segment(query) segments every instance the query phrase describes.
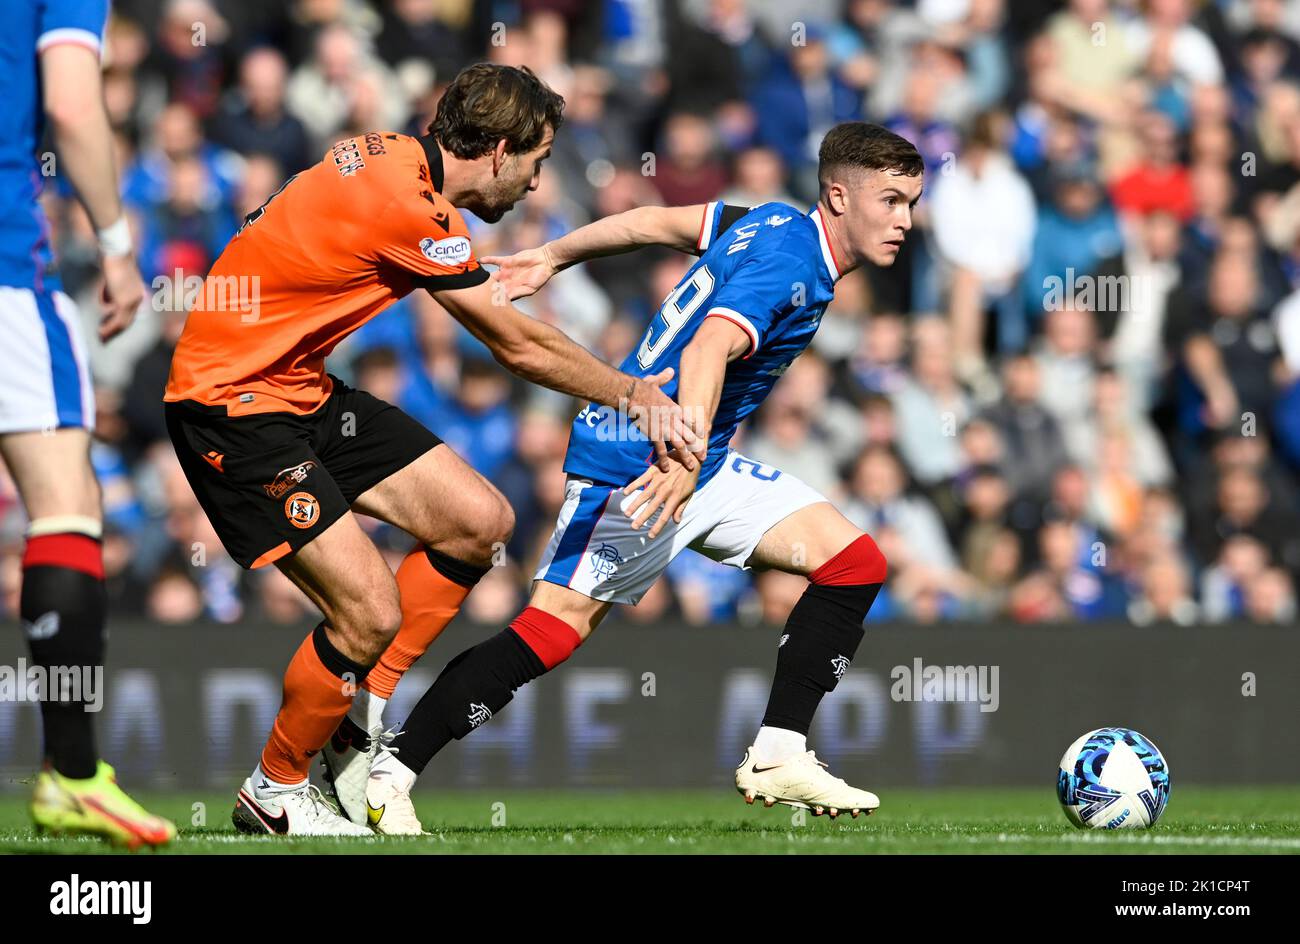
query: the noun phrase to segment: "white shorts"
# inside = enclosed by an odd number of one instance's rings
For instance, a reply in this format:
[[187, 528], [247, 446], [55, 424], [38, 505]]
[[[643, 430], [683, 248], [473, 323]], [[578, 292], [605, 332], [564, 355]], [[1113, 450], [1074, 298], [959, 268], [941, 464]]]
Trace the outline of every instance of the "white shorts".
[[88, 358], [76, 307], [67, 294], [0, 285], [0, 409], [0, 434], [72, 427], [94, 429], [94, 404]]
[[619, 488], [571, 476], [567, 483], [565, 500], [555, 529], [534, 578], [566, 586], [598, 601], [635, 605], [676, 556], [687, 547], [719, 562], [743, 569], [766, 531], [794, 512], [827, 499], [798, 478], [729, 451], [719, 471], [689, 500], [680, 523], [670, 521], [654, 540], [648, 538], [649, 523], [634, 531], [624, 509], [637, 493], [626, 494]]

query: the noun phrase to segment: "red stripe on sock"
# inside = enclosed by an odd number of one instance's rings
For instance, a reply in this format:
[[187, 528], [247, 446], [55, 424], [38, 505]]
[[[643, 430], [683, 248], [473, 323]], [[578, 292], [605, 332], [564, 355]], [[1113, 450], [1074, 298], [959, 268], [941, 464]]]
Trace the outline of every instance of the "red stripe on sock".
[[808, 576], [812, 584], [835, 586], [856, 586], [884, 583], [887, 573], [886, 559], [870, 536], [863, 534]]
[[74, 533], [61, 533], [36, 536], [28, 538], [22, 562], [23, 569], [39, 566], [54, 566], [72, 569], [102, 580], [104, 576], [101, 545], [99, 541], [86, 535]]
[[529, 606], [525, 608], [513, 622], [510, 627], [540, 659], [548, 671], [569, 658], [581, 643], [581, 639], [574, 628], [562, 620], [538, 608]]

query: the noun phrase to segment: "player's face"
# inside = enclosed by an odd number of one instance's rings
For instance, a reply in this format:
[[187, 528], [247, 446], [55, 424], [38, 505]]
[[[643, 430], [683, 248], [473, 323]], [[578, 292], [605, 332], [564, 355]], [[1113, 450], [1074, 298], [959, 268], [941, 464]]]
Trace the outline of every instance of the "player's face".
[[896, 172], [879, 170], [867, 172], [857, 186], [847, 187], [833, 183], [829, 199], [843, 201], [844, 234], [849, 250], [857, 261], [867, 261], [878, 266], [892, 266], [913, 223], [913, 211], [923, 188], [923, 176], [909, 177]]
[[496, 222], [528, 193], [538, 188], [543, 160], [550, 156], [554, 133], [548, 126], [538, 147], [528, 152], [505, 155], [484, 199], [482, 208], [470, 208], [486, 222]]

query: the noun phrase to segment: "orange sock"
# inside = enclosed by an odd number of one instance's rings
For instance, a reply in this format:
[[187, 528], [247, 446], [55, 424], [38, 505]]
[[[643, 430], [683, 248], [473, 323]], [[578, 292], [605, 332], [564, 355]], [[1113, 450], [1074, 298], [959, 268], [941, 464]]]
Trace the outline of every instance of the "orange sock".
[[323, 622], [302, 643], [292, 658], [284, 676], [282, 704], [261, 757], [261, 770], [277, 784], [295, 784], [309, 777], [311, 759], [325, 744], [349, 710], [358, 685], [366, 676], [367, 670], [338, 651], [327, 638]]
[[468, 594], [486, 570], [449, 557], [434, 550], [419, 546], [404, 559], [396, 574], [399, 590], [402, 619], [399, 631], [365, 680], [364, 689], [381, 698], [390, 698], [402, 676], [420, 657], [457, 613]]

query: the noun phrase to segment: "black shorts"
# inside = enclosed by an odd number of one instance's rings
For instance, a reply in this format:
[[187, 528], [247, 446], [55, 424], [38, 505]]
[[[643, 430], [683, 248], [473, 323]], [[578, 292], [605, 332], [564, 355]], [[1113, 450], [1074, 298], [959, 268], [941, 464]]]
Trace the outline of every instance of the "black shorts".
[[257, 568], [299, 550], [345, 514], [358, 496], [440, 444], [440, 438], [396, 407], [334, 379], [332, 393], [315, 412], [303, 415], [285, 412], [229, 417], [224, 408], [187, 401], [165, 403], [167, 428], [188, 481], [230, 556], [244, 568]]

